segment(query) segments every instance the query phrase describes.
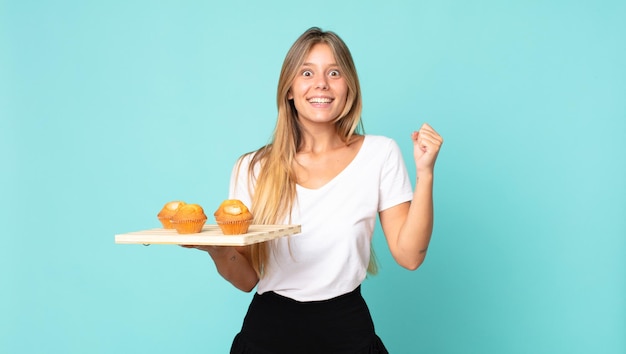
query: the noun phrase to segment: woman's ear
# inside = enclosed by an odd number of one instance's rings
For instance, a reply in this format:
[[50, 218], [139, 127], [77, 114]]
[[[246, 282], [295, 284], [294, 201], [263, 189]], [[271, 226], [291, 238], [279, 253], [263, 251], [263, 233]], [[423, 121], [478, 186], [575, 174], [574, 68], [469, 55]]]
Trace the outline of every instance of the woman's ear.
[[287, 95], [288, 100], [293, 100], [293, 98], [294, 98], [292, 93], [291, 90], [292, 89], [289, 89]]

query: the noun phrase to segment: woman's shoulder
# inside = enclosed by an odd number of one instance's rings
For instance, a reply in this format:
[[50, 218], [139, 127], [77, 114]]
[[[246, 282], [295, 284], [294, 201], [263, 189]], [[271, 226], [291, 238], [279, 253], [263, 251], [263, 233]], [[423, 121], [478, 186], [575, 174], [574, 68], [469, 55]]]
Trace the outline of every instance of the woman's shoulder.
[[378, 147], [387, 146], [392, 146], [397, 145], [397, 144], [394, 139], [386, 136], [380, 135], [373, 135], [367, 134], [363, 137], [365, 137], [365, 141], [369, 145], [373, 145]]
[[266, 155], [270, 145], [265, 145], [255, 150], [246, 152], [239, 156], [237, 160], [238, 163], [248, 163], [248, 164], [254, 161], [254, 163], [258, 163], [258, 162], [262, 157]]

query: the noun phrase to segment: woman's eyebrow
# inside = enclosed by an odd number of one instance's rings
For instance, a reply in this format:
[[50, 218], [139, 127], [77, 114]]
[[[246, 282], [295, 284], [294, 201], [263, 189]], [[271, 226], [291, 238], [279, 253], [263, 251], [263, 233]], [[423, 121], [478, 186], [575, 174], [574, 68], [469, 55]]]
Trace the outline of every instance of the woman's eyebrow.
[[[303, 62], [301, 66], [317, 66], [313, 63], [305, 62], [304, 64]], [[339, 65], [335, 63], [331, 63], [331, 64], [326, 65], [326, 67], [338, 67]]]

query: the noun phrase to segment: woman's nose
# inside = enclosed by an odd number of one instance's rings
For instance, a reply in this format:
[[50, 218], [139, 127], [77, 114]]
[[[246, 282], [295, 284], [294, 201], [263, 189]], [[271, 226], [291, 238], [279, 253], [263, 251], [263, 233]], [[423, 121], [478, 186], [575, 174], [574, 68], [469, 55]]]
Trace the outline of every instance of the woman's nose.
[[318, 77], [316, 83], [316, 88], [322, 89], [324, 90], [328, 89], [328, 84], [326, 76], [320, 76], [322, 77]]

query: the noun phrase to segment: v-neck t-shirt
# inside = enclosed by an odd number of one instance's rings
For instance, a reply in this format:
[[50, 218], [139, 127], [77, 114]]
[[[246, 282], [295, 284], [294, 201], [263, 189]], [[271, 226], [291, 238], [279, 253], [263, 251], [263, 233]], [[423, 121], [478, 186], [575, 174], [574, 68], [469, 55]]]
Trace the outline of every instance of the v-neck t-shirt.
[[[296, 184], [296, 195], [291, 216], [284, 219], [283, 224], [301, 224], [301, 233], [269, 241], [269, 258], [265, 266], [265, 273], [256, 287], [259, 294], [269, 291], [300, 301], [320, 301], [348, 293], [356, 288], [365, 278], [370, 256], [371, 242], [378, 213], [393, 206], [412, 200], [413, 193], [407, 170], [400, 149], [395, 141], [384, 136], [365, 135], [362, 146], [354, 158], [341, 172], [320, 188], [308, 189]], [[250, 206], [254, 186], [248, 187], [248, 166], [252, 155], [245, 155], [239, 169], [235, 166], [231, 178], [229, 198], [238, 199]]]

